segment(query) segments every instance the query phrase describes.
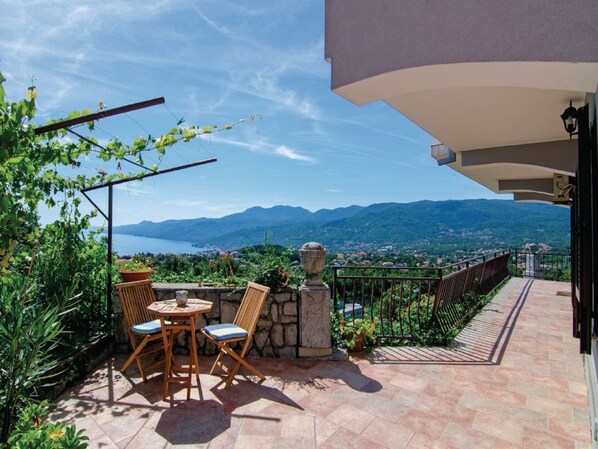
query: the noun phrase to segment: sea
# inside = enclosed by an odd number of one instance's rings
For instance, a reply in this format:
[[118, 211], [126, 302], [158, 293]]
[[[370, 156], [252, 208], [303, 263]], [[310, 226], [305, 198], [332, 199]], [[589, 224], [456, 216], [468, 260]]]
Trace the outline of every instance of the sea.
[[193, 254], [206, 252], [211, 250], [208, 248], [201, 248], [192, 246], [191, 242], [169, 240], [114, 233], [113, 236], [113, 251], [120, 256], [134, 255], [140, 253], [151, 253], [156, 254], [160, 253], [165, 254], [169, 253], [174, 254]]

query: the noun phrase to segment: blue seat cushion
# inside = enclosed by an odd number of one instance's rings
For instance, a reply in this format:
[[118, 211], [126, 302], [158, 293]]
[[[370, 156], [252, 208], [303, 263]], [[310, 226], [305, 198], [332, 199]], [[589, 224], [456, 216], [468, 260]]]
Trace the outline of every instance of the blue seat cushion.
[[131, 327], [132, 331], [139, 334], [150, 335], [155, 334], [161, 332], [161, 328], [160, 319], [155, 320], [138, 324]]
[[242, 328], [236, 325], [232, 324], [219, 324], [215, 325], [206, 326], [203, 330], [213, 338], [218, 341], [230, 339], [240, 338], [247, 337], [248, 332]]

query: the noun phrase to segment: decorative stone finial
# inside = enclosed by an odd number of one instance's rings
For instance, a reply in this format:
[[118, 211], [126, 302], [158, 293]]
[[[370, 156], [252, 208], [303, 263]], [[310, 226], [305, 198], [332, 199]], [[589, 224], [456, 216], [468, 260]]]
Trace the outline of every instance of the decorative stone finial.
[[305, 285], [318, 286], [325, 285], [321, 277], [321, 273], [325, 266], [325, 258], [326, 252], [324, 248], [320, 243], [314, 242], [308, 242], [303, 245], [300, 251], [300, 257], [302, 266], [306, 273], [306, 278]]

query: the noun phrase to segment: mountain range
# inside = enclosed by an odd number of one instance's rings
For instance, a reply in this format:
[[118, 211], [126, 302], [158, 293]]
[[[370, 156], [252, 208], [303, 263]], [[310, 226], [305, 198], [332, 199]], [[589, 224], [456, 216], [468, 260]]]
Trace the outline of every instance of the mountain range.
[[262, 243], [266, 240], [274, 244], [297, 247], [308, 241], [318, 241], [330, 250], [366, 250], [388, 245], [400, 250], [405, 249], [446, 252], [452, 249], [479, 249], [521, 246], [526, 243], [544, 243], [563, 250], [569, 246], [569, 209], [542, 204], [518, 203], [507, 200], [480, 200], [423, 201], [408, 203], [387, 203], [310, 211], [301, 207], [277, 206], [271, 208], [253, 207], [242, 212], [219, 218], [200, 218], [157, 222], [145, 221], [135, 224], [114, 227], [114, 233], [193, 242], [195, 246], [233, 249]]

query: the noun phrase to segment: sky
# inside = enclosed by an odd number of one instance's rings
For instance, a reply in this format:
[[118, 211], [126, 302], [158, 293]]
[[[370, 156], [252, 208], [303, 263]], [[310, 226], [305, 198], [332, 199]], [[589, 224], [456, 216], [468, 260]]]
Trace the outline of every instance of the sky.
[[[446, 167], [438, 167], [429, 152], [434, 138], [383, 102], [357, 107], [330, 90], [330, 66], [324, 59], [324, 0], [250, 1], [208, 0], [48, 1], [0, 0], [0, 71], [7, 79], [5, 86], [10, 100], [22, 99], [33, 78], [37, 88], [38, 124], [68, 115], [71, 111], [98, 110], [100, 101], [111, 108], [163, 96], [167, 104], [98, 121], [93, 136], [104, 144], [115, 136], [129, 144], [137, 136], [157, 136], [169, 131], [183, 117], [184, 125], [224, 125], [259, 113], [260, 119], [239, 124], [232, 129], [174, 146], [158, 166], [163, 169], [216, 156], [218, 162], [115, 187], [114, 204], [114, 224], [206, 217], [220, 217], [255, 206], [270, 207], [277, 205], [301, 206], [312, 211], [385, 202], [482, 198], [500, 198], [490, 191]], [[90, 158], [78, 169], [81, 174], [94, 175], [97, 168], [116, 173], [116, 162], [105, 166]], [[104, 208], [107, 203], [106, 190], [91, 193], [94, 201]], [[49, 221], [56, 217], [54, 211], [42, 211], [44, 220]], [[121, 166], [124, 173], [137, 171], [125, 162]], [[146, 163], [158, 162], [156, 156], [146, 156]], [[94, 208], [84, 200], [84, 210]], [[95, 224], [104, 224], [100, 217]]]

